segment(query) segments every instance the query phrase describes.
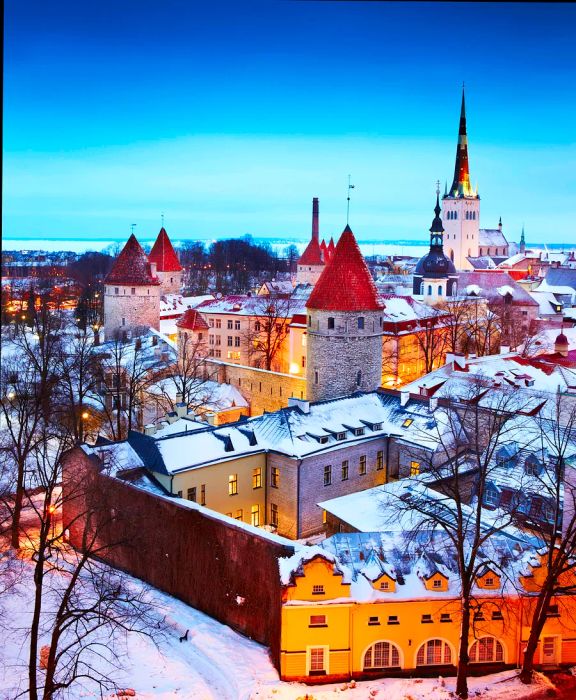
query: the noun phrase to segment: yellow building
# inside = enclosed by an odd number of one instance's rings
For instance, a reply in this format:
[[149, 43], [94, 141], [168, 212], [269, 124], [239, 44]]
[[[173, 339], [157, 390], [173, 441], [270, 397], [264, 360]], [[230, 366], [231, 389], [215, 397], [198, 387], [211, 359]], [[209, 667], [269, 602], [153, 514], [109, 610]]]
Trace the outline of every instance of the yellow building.
[[[372, 551], [360, 569], [343, 563], [326, 548], [307, 547], [281, 562], [281, 574], [284, 591], [283, 599], [280, 667], [282, 679], [291, 681], [322, 682], [390, 675], [450, 675], [455, 674], [459, 642], [461, 609], [455, 577], [441, 565], [427, 567], [414, 558], [408, 574], [382, 560]], [[531, 609], [534, 598], [529, 594], [538, 585], [531, 573], [542, 571], [533, 559], [528, 578], [518, 578], [523, 584], [516, 593], [495, 570], [487, 567], [479, 572], [474, 593], [473, 619], [469, 642], [471, 674], [483, 674], [519, 665], [522, 660], [522, 650], [528, 638]], [[573, 621], [576, 608], [573, 596], [552, 600], [535, 661], [540, 667], [576, 663], [576, 634]]]

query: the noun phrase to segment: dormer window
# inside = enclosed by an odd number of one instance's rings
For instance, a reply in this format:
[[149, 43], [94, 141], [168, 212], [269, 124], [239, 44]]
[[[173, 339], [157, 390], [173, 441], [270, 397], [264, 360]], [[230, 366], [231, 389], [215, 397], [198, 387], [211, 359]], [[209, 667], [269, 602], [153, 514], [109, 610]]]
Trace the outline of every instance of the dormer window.
[[326, 436], [321, 436], [318, 438], [318, 442], [321, 444], [326, 444], [328, 441], [328, 437]]
[[408, 427], [413, 423], [413, 419], [409, 418], [406, 418], [402, 424], [402, 427]]
[[346, 437], [346, 433], [344, 432], [339, 432], [341, 433], [337, 433], [336, 438], [340, 441], [344, 440]]
[[354, 435], [357, 436], [363, 436], [365, 431], [364, 428], [355, 428], [354, 431]]

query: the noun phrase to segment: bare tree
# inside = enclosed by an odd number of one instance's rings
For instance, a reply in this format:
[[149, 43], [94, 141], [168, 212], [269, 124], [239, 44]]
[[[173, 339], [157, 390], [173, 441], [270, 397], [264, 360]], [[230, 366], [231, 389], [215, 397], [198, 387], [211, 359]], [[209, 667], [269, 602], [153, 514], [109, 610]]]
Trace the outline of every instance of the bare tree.
[[542, 500], [543, 506], [548, 509], [551, 522], [551, 528], [538, 528], [537, 533], [543, 541], [543, 547], [539, 552], [542, 564], [530, 582], [533, 589], [529, 638], [525, 648], [521, 674], [522, 682], [530, 683], [533, 675], [534, 658], [550, 609], [551, 601], [558, 595], [575, 595], [576, 583], [574, 563], [576, 556], [576, 478], [573, 460], [576, 455], [576, 405], [571, 397], [557, 393], [550, 409], [536, 418], [538, 437], [540, 444], [540, 459], [533, 461], [532, 474], [535, 481], [534, 489]]
[[[446, 408], [436, 408], [433, 432], [423, 433], [421, 438], [436, 445], [432, 455], [421, 468], [428, 473], [430, 481], [436, 482], [439, 493], [436, 498], [431, 498], [425, 489], [413, 488], [398, 503], [397, 509], [409, 512], [416, 517], [417, 530], [442, 531], [452, 547], [452, 557], [458, 576], [461, 615], [457, 670], [456, 692], [460, 698], [468, 698], [467, 678], [469, 671], [469, 640], [473, 625], [473, 612], [475, 603], [473, 588], [481, 570], [487, 565], [486, 550], [490, 539], [515, 521], [515, 512], [504, 509], [492, 514], [490, 527], [486, 527], [483, 518], [485, 514], [484, 495], [487, 484], [497, 466], [496, 452], [505, 443], [518, 440], [522, 430], [521, 419], [517, 418], [518, 402], [513, 391], [505, 390], [491, 393], [489, 403], [483, 404], [486, 388], [480, 383], [469, 386], [461, 396], [448, 402]], [[416, 463], [420, 464], [424, 454], [420, 449], [415, 455]], [[491, 564], [497, 572], [500, 562], [492, 560]]]
[[280, 370], [280, 357], [283, 345], [287, 337], [292, 314], [292, 300], [288, 298], [262, 296], [255, 299], [254, 315], [250, 320], [249, 328], [245, 334], [245, 339], [251, 364], [267, 370]]
[[423, 357], [425, 375], [444, 363], [446, 353], [448, 349], [449, 330], [446, 326], [446, 320], [442, 314], [437, 316], [425, 318], [418, 321], [418, 325], [415, 331], [415, 335], [421, 356]]

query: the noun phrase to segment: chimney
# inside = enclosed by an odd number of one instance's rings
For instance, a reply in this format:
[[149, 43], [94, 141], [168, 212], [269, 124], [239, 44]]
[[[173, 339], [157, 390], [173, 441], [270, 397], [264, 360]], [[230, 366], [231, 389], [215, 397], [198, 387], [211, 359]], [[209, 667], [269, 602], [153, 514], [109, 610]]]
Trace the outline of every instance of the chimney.
[[180, 402], [176, 404], [175, 409], [176, 413], [179, 418], [183, 417], [187, 415], [187, 406], [184, 402]]
[[216, 424], [216, 414], [213, 412], [208, 412], [204, 414], [206, 421], [209, 425], [215, 426]]
[[155, 424], [149, 424], [144, 426], [144, 434], [148, 436], [152, 436], [155, 435], [157, 429]]
[[402, 406], [406, 406], [410, 398], [410, 392], [406, 390], [402, 390], [400, 393], [400, 405]]
[[502, 229], [502, 220], [500, 216], [498, 225], [498, 229], [501, 233]]
[[181, 392], [177, 392], [176, 395], [176, 403], [178, 404], [182, 402], [183, 400], [183, 396]]
[[312, 239], [318, 241], [319, 241], [319, 200], [316, 196], [313, 200], [312, 223]]
[[430, 397], [429, 402], [429, 408], [430, 412], [434, 412], [436, 409], [438, 405], [438, 398], [436, 397]]
[[299, 407], [302, 412], [309, 415], [310, 409], [310, 402], [306, 400], [293, 397], [288, 398], [288, 407]]

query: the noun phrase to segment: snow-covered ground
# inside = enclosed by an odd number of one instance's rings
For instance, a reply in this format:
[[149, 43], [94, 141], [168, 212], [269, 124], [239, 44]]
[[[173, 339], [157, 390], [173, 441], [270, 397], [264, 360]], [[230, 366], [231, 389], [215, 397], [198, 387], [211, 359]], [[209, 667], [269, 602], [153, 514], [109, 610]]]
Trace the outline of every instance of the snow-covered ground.
[[[453, 697], [454, 679], [385, 679], [354, 683], [341, 683], [324, 686], [309, 686], [281, 682], [269, 658], [266, 648], [244, 637], [200, 612], [161, 592], [150, 588], [148, 595], [158, 620], [163, 620], [163, 632], [156, 642], [135, 633], [128, 633], [120, 666], [111, 676], [117, 688], [134, 690], [137, 698], [160, 700], [176, 699], [205, 700], [331, 700], [338, 697], [344, 700], [447, 700]], [[27, 625], [32, 605], [31, 563], [23, 562], [23, 575], [16, 593], [3, 596], [2, 627], [8, 631], [0, 648], [0, 699], [13, 700], [26, 688]], [[525, 688], [515, 677], [513, 670], [491, 676], [470, 680], [471, 697], [480, 697], [492, 700], [516, 700], [539, 696], [546, 687], [541, 685]], [[96, 689], [77, 684], [63, 697], [76, 698], [100, 697]], [[143, 586], [142, 582], [132, 579], [132, 586]], [[188, 639], [180, 642], [188, 629]]]

